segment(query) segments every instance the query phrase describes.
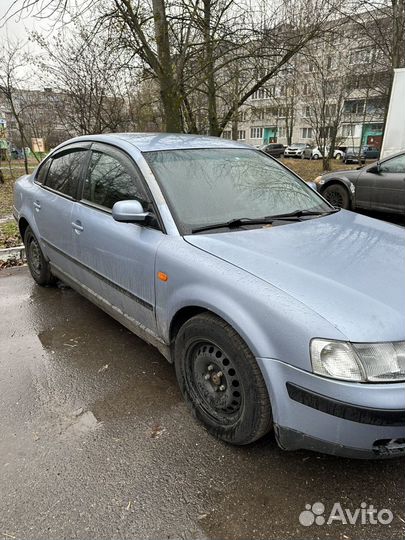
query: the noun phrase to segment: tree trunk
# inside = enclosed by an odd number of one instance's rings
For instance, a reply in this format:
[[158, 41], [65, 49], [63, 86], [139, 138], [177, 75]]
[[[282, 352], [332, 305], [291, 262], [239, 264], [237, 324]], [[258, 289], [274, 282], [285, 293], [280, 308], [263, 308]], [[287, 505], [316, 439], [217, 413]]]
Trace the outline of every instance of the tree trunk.
[[181, 94], [176, 80], [174, 74], [174, 68], [171, 56], [170, 47], [168, 22], [166, 17], [165, 0], [152, 0], [153, 7], [154, 25], [158, 60], [159, 64], [158, 77], [160, 84], [160, 93], [162, 104], [166, 131], [175, 133], [183, 131], [181, 108]]
[[232, 140], [238, 141], [238, 112], [236, 112], [233, 117], [232, 122]]
[[208, 109], [208, 115], [209, 135], [216, 136], [220, 136], [220, 131], [217, 114], [216, 93], [216, 85], [214, 69], [213, 49], [211, 35], [211, 0], [203, 0], [204, 8], [204, 46], [206, 70], [207, 91]]

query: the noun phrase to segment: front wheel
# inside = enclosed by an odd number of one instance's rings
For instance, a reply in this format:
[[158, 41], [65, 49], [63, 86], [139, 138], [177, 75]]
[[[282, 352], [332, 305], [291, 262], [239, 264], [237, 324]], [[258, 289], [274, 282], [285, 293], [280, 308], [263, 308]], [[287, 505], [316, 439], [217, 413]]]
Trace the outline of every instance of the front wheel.
[[222, 440], [237, 445], [249, 444], [265, 435], [272, 428], [272, 419], [270, 402], [265, 382], [255, 359], [247, 345], [232, 327], [214, 314], [204, 313], [189, 319], [181, 328], [176, 338], [174, 351], [176, 374], [181, 392], [197, 418], [202, 422], [210, 433]]
[[340, 160], [342, 159], [342, 155], [339, 153], [337, 153], [335, 157], [336, 160]]
[[38, 241], [31, 228], [28, 225], [24, 237], [24, 242], [28, 266], [33, 279], [41, 286], [53, 285], [56, 281], [55, 277], [51, 274], [49, 265], [43, 254]]
[[349, 209], [350, 205], [350, 200], [348, 192], [346, 188], [342, 185], [337, 183], [328, 186], [323, 190], [322, 194], [325, 199], [331, 204], [336, 207], [345, 209]]

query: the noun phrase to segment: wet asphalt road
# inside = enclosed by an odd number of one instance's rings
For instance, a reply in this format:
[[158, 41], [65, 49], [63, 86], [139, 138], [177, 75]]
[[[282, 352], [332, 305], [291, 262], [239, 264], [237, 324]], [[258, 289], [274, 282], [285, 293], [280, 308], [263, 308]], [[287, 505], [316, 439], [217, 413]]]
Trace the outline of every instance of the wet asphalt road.
[[[340, 459], [307, 452], [286, 453], [278, 449], [272, 436], [249, 447], [239, 448], [228, 446], [212, 438], [193, 420], [182, 400], [177, 388], [173, 369], [156, 350], [141, 341], [69, 288], [39, 288], [31, 279], [26, 267], [0, 271], [0, 538], [60, 539], [171, 538], [279, 538], [403, 538], [405, 530], [405, 460], [369, 462]], [[353, 511], [363, 502], [392, 510], [394, 518], [390, 525], [330, 525], [302, 527], [297, 519], [305, 504], [323, 502], [328, 512], [336, 501]]]

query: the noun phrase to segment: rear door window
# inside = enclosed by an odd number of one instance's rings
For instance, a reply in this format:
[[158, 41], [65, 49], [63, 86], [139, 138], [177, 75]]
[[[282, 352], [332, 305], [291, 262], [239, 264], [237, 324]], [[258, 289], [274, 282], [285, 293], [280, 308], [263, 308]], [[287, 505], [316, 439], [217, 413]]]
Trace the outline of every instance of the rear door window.
[[76, 198], [81, 175], [85, 161], [86, 156], [88, 151], [83, 149], [75, 149], [57, 155], [52, 159], [45, 183], [46, 187], [50, 188], [72, 198]]
[[47, 160], [45, 163], [41, 164], [41, 165], [36, 175], [35, 179], [38, 183], [43, 184], [45, 184], [47, 173], [48, 172], [51, 161], [52, 160]]

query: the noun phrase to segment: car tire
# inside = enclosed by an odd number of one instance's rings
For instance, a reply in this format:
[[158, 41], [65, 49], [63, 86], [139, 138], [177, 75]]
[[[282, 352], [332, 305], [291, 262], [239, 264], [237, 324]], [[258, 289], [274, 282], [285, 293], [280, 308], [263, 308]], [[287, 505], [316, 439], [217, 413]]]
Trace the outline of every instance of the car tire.
[[254, 442], [270, 431], [272, 427], [272, 417], [270, 401], [266, 385], [256, 360], [247, 345], [233, 328], [220, 318], [210, 313], [203, 313], [190, 318], [180, 329], [175, 341], [174, 351], [176, 375], [182, 395], [196, 417], [212, 435], [226, 442], [237, 445], [244, 445]]
[[316, 160], [320, 159], [319, 158], [319, 156], [320, 155], [317, 154], [313, 155], [313, 159]]
[[41, 286], [49, 286], [56, 283], [56, 279], [51, 273], [48, 261], [45, 258], [38, 241], [31, 228], [28, 226], [24, 235], [24, 242], [28, 266], [31, 274], [36, 283]]
[[336, 153], [335, 159], [337, 160], [341, 160], [342, 158], [341, 154], [339, 152], [337, 155]]
[[348, 191], [345, 186], [339, 183], [334, 183], [326, 186], [323, 190], [321, 194], [329, 203], [336, 207], [346, 209], [350, 209], [350, 199]]

